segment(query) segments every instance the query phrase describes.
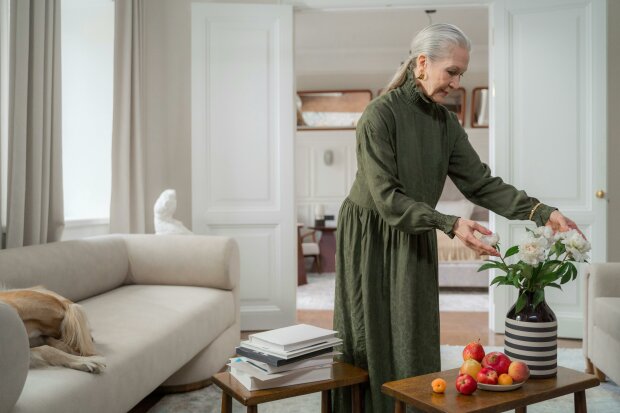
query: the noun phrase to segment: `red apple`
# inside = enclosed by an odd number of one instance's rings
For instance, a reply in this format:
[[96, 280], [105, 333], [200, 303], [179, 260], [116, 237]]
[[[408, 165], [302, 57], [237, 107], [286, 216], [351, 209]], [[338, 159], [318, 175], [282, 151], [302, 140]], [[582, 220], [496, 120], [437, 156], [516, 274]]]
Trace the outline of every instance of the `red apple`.
[[498, 352], [491, 352], [484, 357], [481, 363], [483, 367], [491, 368], [496, 371], [499, 375], [503, 374], [508, 373], [508, 369], [511, 361], [504, 353]]
[[526, 363], [519, 361], [514, 361], [509, 365], [508, 373], [512, 378], [515, 383], [523, 382], [529, 378], [530, 374], [529, 368]]
[[468, 374], [460, 374], [456, 380], [456, 388], [458, 392], [465, 395], [469, 395], [473, 393], [477, 388], [477, 384], [475, 379]]
[[479, 338], [477, 342], [470, 342], [464, 349], [462, 355], [464, 360], [473, 359], [477, 361], [477, 362], [481, 362], [485, 355], [485, 352], [482, 345], [479, 342]]
[[481, 369], [478, 373], [476, 378], [479, 383], [487, 384], [496, 385], [498, 381], [498, 373], [494, 370], [490, 368], [486, 367]]

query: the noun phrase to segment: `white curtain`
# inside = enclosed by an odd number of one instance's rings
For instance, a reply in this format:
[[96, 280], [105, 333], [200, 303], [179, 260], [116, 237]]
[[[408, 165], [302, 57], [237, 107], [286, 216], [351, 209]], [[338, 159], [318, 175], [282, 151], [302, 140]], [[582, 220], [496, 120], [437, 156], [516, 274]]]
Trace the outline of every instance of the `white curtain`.
[[60, 0], [11, 0], [10, 9], [9, 105], [7, 224], [7, 247], [14, 247], [51, 242], [60, 239], [64, 225], [63, 193], [62, 184], [61, 111]]
[[143, 120], [144, 116], [143, 99], [143, 75], [144, 49], [143, 45], [144, 31], [143, 27], [144, 5], [142, 0], [115, 0], [115, 42], [113, 132], [112, 143], [112, 186], [110, 220], [110, 231], [117, 233], [144, 233], [146, 228], [145, 175], [145, 144]]

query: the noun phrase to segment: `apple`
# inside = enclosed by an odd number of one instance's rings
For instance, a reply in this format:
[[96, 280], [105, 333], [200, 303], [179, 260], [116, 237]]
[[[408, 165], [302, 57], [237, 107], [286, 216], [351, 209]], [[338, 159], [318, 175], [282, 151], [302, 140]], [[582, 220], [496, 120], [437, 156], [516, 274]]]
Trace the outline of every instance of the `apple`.
[[498, 383], [498, 373], [494, 370], [490, 368], [486, 367], [483, 367], [478, 373], [476, 378], [479, 383], [495, 385]]
[[471, 376], [467, 374], [460, 374], [456, 380], [456, 388], [458, 392], [465, 395], [469, 395], [473, 393], [477, 388], [477, 384], [475, 379]]
[[477, 342], [470, 342], [464, 349], [462, 355], [464, 360], [473, 359], [480, 363], [483, 359], [485, 355], [485, 352], [482, 345], [479, 342], [479, 338]]
[[482, 368], [481, 364], [477, 361], [473, 359], [468, 359], [463, 362], [459, 372], [461, 374], [468, 374], [474, 378], [475, 380], [477, 376], [477, 374], [481, 369]]
[[496, 371], [500, 375], [506, 373], [508, 373], [508, 369], [511, 362], [508, 356], [503, 353], [499, 352], [492, 352], [486, 355], [485, 355], [481, 363], [482, 367], [490, 368]]
[[509, 366], [508, 373], [512, 378], [515, 383], [523, 382], [529, 378], [530, 374], [529, 368], [527, 364], [523, 362], [519, 361], [513, 361]]

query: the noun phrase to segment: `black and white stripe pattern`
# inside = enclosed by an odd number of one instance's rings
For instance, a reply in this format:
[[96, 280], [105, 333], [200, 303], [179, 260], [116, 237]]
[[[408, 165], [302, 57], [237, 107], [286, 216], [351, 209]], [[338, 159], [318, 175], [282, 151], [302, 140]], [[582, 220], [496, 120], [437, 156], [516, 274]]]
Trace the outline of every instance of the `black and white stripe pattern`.
[[518, 321], [507, 318], [505, 320], [505, 342], [504, 353], [513, 361], [521, 361], [526, 363], [530, 370], [530, 378], [546, 378], [556, 376], [557, 370], [557, 321], [549, 322], [528, 322]]

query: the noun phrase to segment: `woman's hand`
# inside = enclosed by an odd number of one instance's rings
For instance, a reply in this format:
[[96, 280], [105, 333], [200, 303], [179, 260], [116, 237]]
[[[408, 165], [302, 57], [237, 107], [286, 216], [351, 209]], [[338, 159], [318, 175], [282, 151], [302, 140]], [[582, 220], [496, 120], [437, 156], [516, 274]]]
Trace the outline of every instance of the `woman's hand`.
[[575, 228], [578, 232], [582, 235], [584, 239], [588, 239], [585, 236], [575, 223], [570, 219], [564, 216], [559, 210], [554, 210], [551, 214], [545, 226], [550, 228], [555, 232], [565, 232]]
[[482, 255], [500, 256], [499, 252], [494, 248], [484, 243], [474, 235], [474, 231], [478, 231], [484, 235], [490, 235], [493, 233], [483, 226], [476, 222], [468, 219], [458, 218], [454, 225], [453, 230], [454, 234], [469, 248], [476, 252], [477, 254]]

